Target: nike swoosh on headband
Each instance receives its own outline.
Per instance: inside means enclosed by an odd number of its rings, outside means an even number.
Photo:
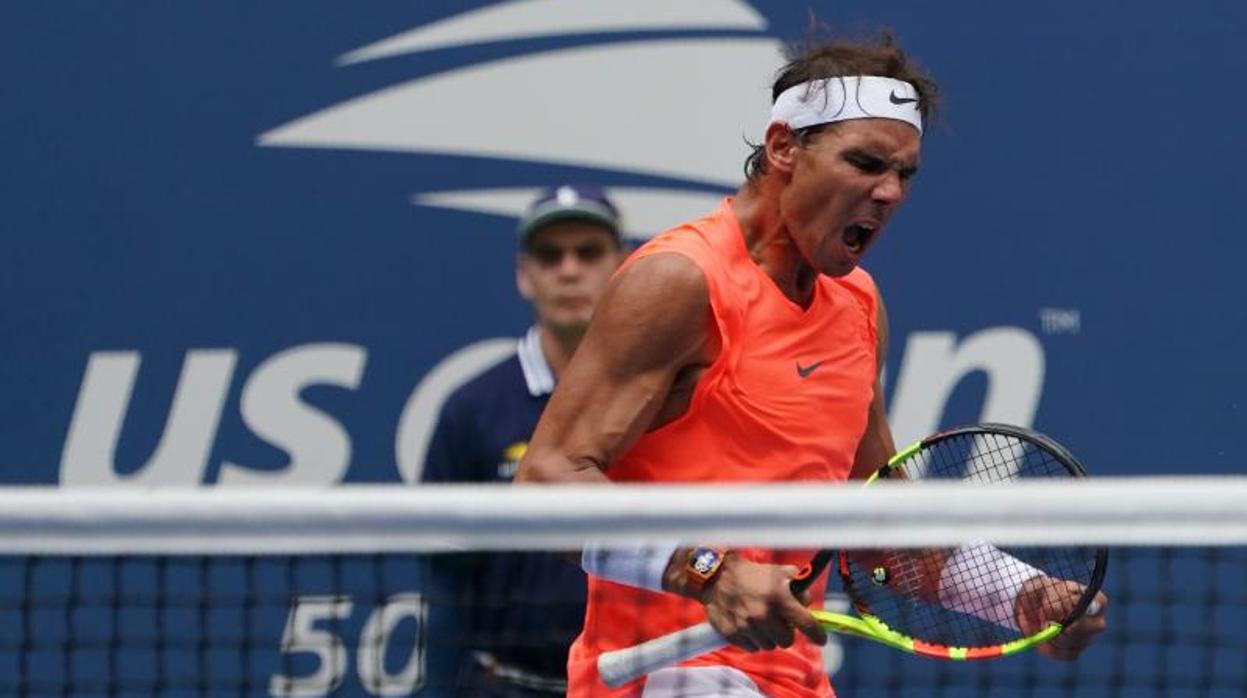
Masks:
[[[917,98],[908,98],[898,97],[893,90],[889,95],[889,101],[893,104],[899,105],[909,103],[918,102]]]

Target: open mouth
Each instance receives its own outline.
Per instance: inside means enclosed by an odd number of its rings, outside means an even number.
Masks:
[[[854,254],[860,254],[869,244],[879,229],[878,225],[872,222],[858,222],[848,226],[843,230],[842,238],[847,249]]]

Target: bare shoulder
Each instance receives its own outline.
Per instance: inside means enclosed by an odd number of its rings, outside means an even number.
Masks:
[[[600,304],[586,339],[591,351],[598,350],[614,355],[626,354],[630,358],[620,364],[650,366],[660,358],[677,364],[690,361],[700,354],[709,338],[706,321],[710,313],[709,286],[702,271],[691,259],[677,253],[656,253],[637,260],[620,272],[612,282]]]
[[[599,316],[593,325],[606,325],[616,330],[631,330],[628,334],[640,334],[637,339],[667,340],[699,334],[702,329],[701,321],[710,311],[708,283],[701,269],[690,259],[678,253],[657,253],[640,259],[627,267],[614,279],[599,308]]]
[[[705,276],[699,266],[686,256],[672,252],[660,252],[638,259],[623,270],[612,283],[614,295],[627,299],[641,299],[649,301],[667,301],[654,303],[654,308],[661,311],[663,306],[673,303],[677,304],[690,303],[709,307],[708,285]]]

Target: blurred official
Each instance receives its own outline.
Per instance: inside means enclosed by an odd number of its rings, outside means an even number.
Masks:
[[[510,482],[554,386],[588,326],[594,307],[625,255],[617,209],[600,189],[584,186],[564,185],[547,190],[531,204],[520,224],[516,272],[517,290],[532,306],[536,322],[519,341],[516,353],[458,389],[446,402],[434,432],[423,472],[424,482]],[[585,574],[568,559],[544,552],[464,556],[436,556],[434,572],[438,588],[462,598],[466,644],[472,649],[461,678],[463,695],[509,697],[565,694],[567,649],[582,627],[586,588]]]

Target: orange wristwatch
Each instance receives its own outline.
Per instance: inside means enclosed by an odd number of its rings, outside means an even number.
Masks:
[[[686,566],[686,582],[690,590],[699,595],[718,575],[728,551],[721,548],[702,546],[690,550]]]

